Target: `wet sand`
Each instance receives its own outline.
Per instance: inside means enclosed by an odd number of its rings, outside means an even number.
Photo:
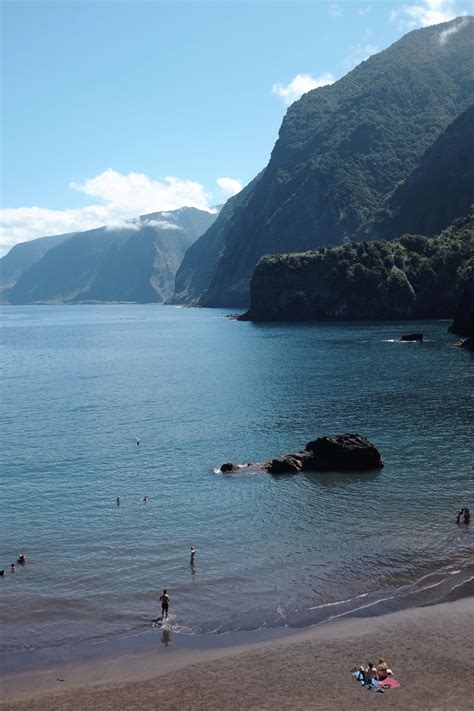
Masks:
[[[2,679],[0,708],[4,711],[77,711],[92,708],[109,711],[139,709],[143,711],[160,710],[205,709],[215,711],[250,709],[326,709],[343,710],[357,708],[412,709],[431,711],[451,711],[470,708],[472,693],[472,675],[474,671],[474,596],[434,606],[402,611],[380,617],[343,619],[269,641],[207,649],[174,650],[172,642],[160,656],[149,651],[59,667],[53,665],[41,670],[12,673]],[[386,691],[383,695],[369,692],[355,682],[350,673],[352,667],[368,661],[376,661],[381,657],[387,659],[401,685],[399,689]]]

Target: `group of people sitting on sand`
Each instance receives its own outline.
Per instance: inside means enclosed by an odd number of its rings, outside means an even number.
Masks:
[[[393,686],[395,687],[400,685],[392,678],[392,671],[389,667],[387,662],[383,659],[379,659],[377,664],[369,662],[366,667],[362,666],[352,671],[353,675],[362,685],[371,689],[372,690],[384,691],[384,686],[388,687]]]
[[[364,682],[369,683],[372,679],[376,679],[379,681],[385,680],[388,676],[392,675],[392,670],[388,666],[387,662],[380,658],[378,662],[375,666],[372,662],[369,662],[366,668],[361,666],[360,669],[364,676]]]
[[[26,555],[22,552],[18,557],[16,562],[20,565],[24,565],[27,561]],[[10,570],[11,572],[15,572],[16,568],[15,563],[11,563]],[[4,569],[0,569],[0,578],[2,575],[3,577],[5,572]]]

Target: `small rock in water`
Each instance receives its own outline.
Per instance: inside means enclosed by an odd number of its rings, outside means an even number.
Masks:
[[[474,338],[472,337],[468,337],[464,339],[461,339],[453,345],[457,346],[455,347],[463,348],[469,350],[474,350]]]
[[[422,342],[423,340],[423,333],[412,333],[408,334],[405,334],[400,337],[400,341],[417,341]]]
[[[239,467],[232,463],[228,462],[223,464],[222,464],[220,468],[220,471],[226,473],[230,472],[237,471]]]

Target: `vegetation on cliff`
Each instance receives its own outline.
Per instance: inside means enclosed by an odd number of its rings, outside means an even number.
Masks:
[[[251,307],[243,318],[253,320],[374,319],[451,318],[456,311],[461,295],[472,288],[474,273],[474,214],[460,219],[438,236],[403,235],[398,240],[353,242],[337,247],[329,247],[310,252],[282,255],[267,255],[258,262],[251,284]]]
[[[455,119],[424,154],[415,170],[400,184],[384,203],[383,207],[375,213],[374,217],[361,227],[356,236],[359,240],[376,235],[379,239],[392,238],[407,232],[429,236],[435,235],[453,223],[456,218],[468,213],[474,198],[474,104]]]
[[[193,280],[179,292],[181,301],[191,301],[199,291],[202,306],[236,306],[249,304],[249,280],[259,258],[266,253],[302,251],[355,238],[360,230],[365,230],[365,239],[376,239],[383,226],[380,221],[372,226],[372,219],[379,209],[385,209],[388,220],[397,215],[397,205],[387,202],[398,186],[417,170],[423,156],[445,130],[474,100],[474,81],[472,69],[472,48],[474,40],[474,22],[469,18],[413,31],[386,50],[370,58],[334,84],[310,91],[288,109],[268,166],[251,188],[244,205],[226,220],[216,246],[210,245],[213,263],[206,287],[194,288]],[[192,260],[198,262],[215,232],[222,228],[218,220],[212,231],[203,237],[193,251]],[[412,206],[415,213],[429,212],[434,205],[417,203]],[[402,231],[419,231],[408,224]],[[441,33],[457,29],[448,36]]]

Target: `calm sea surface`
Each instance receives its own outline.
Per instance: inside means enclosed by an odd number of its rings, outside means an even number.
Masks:
[[[158,592],[166,586],[171,597],[171,629],[191,634],[283,626],[301,627],[358,609],[360,614],[440,599],[474,575],[474,529],[454,524],[456,508],[474,504],[473,448],[474,362],[471,354],[452,347],[446,322],[400,323],[257,325],[227,320],[223,311],[121,305],[117,306],[6,307],[2,309],[0,563],[6,572],[0,583],[1,650],[33,648],[110,638],[146,628],[158,613]],[[246,463],[300,448],[315,436],[348,431],[363,433],[381,449],[386,465],[379,473],[319,473],[277,478],[245,468],[230,477],[213,471],[224,461]],[[424,330],[425,344],[392,342],[401,332]],[[12,574],[8,568],[21,551],[28,555],[29,563]],[[189,546],[197,547],[195,571],[189,565]]]

